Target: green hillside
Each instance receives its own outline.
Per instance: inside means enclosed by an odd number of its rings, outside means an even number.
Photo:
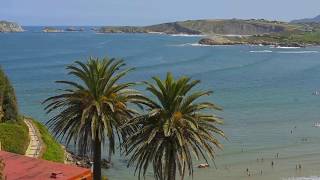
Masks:
[[[20,154],[24,154],[28,146],[29,142],[28,127],[24,124],[22,120],[19,116],[17,101],[14,89],[11,84],[8,78],[2,69],[0,67],[0,140],[2,149],[7,151],[16,153]]]
[[[295,31],[300,31],[302,25],[294,24],[290,24],[285,22],[277,21],[270,21],[262,19],[253,19],[247,20],[237,19],[215,20],[206,19],[202,20],[193,20],[173,22],[154,25],[148,26],[110,26],[102,27],[98,32],[105,33],[145,33],[158,32],[168,34],[198,34],[209,35],[218,34],[223,35],[227,34],[248,35],[252,35],[270,33],[290,32]]]
[[[5,123],[0,123],[0,140],[2,149],[6,151],[24,155],[29,143],[28,127],[27,126],[23,124]]]
[[[0,67],[0,122],[6,122],[10,121],[11,122],[17,122],[19,121],[19,117],[17,101],[16,97],[15,92],[8,78],[5,74],[3,70]]]

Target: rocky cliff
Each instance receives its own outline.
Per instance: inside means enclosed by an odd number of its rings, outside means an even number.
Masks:
[[[13,22],[4,21],[0,21],[0,32],[22,32],[24,31],[22,27],[18,24]]]

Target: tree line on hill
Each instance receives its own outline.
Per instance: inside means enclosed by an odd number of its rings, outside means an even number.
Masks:
[[[17,100],[14,89],[11,84],[8,78],[2,69],[0,67],[0,122],[5,122],[9,121],[11,122],[15,122],[19,121],[19,116],[18,109]]]

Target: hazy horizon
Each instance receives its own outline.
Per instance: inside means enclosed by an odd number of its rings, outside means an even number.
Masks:
[[[272,20],[289,21],[296,19],[307,18],[311,18],[320,14],[318,7],[320,6],[320,1],[316,0],[303,1],[295,0],[284,0],[282,1],[272,0],[261,2],[253,0],[244,0],[240,2],[237,0],[221,0],[217,1],[207,0],[200,0],[196,2],[191,2],[179,0],[172,1],[166,0],[159,1],[151,0],[139,0],[135,1],[121,0],[94,0],[90,1],[84,0],[71,0],[67,1],[59,0],[54,1],[44,0],[30,0],[25,2],[17,0],[3,0],[0,9],[0,20],[14,21],[24,26],[82,26],[119,25],[148,25],[167,22],[200,19],[229,19],[233,18],[242,19],[260,18]]]

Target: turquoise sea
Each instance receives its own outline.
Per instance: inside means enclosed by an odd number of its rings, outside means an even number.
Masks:
[[[40,27],[25,27],[29,31],[22,33],[8,33],[0,34],[0,64],[9,76],[16,90],[21,112],[45,122],[48,120],[41,103],[47,97],[56,93],[57,86],[54,81],[67,79],[65,67],[75,60],[84,60],[89,56],[105,56],[124,58],[128,66],[137,68],[126,80],[135,81],[149,80],[151,76],[163,76],[169,71],[173,72],[176,76],[187,75],[202,81],[200,89],[214,89],[214,94],[210,99],[225,109],[219,115],[225,118],[225,123],[222,127],[228,136],[228,140],[222,140],[224,147],[223,151],[217,150],[216,169],[212,163],[209,169],[195,169],[194,179],[199,180],[284,179],[289,179],[293,177],[306,177],[315,176],[310,179],[317,179],[320,174],[320,128],[313,127],[314,123],[320,121],[320,96],[314,96],[313,92],[320,90],[320,47],[312,47],[297,49],[287,49],[253,46],[200,46],[196,44],[200,37],[190,37],[148,34],[97,34],[93,32],[59,33],[43,33],[39,32]],[[127,180],[135,179],[132,169],[126,169],[126,159],[117,155],[114,158],[114,165],[111,169],[102,171],[112,179]],[[302,164],[302,169],[295,170],[298,164]],[[247,167],[250,172],[250,177],[246,174]],[[275,157],[279,152],[279,158]],[[273,160],[274,166],[270,166]]]

